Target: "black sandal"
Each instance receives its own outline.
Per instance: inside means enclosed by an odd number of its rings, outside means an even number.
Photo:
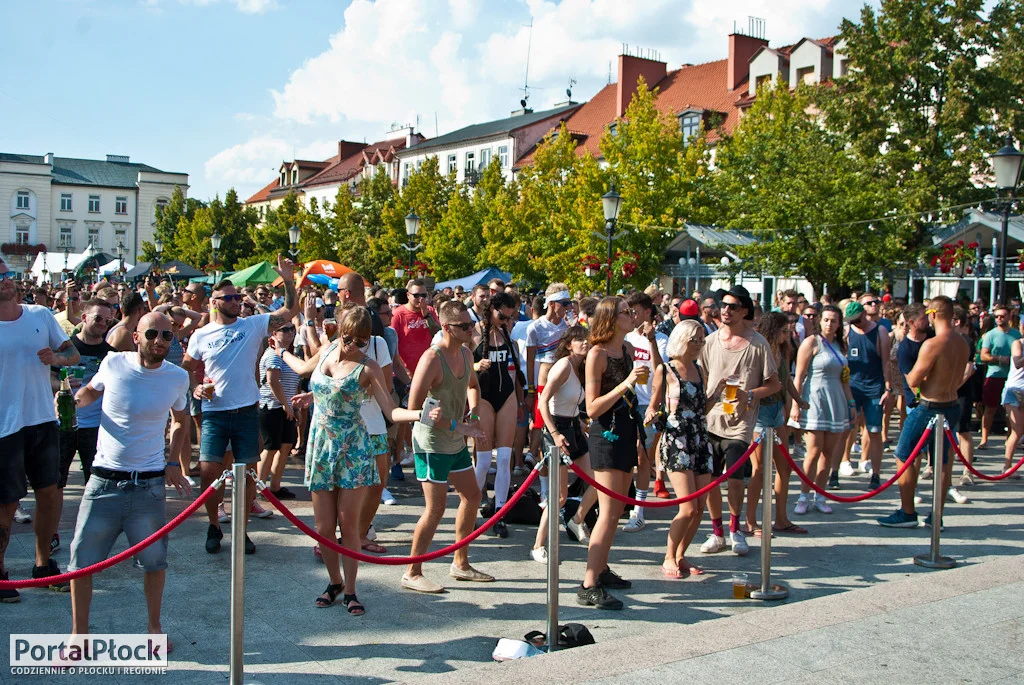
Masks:
[[[345,594],[343,597],[343,603],[345,604],[347,612],[353,615],[361,615],[365,614],[365,609],[361,603],[358,600],[355,594]]]
[[[317,598],[315,601],[315,605],[320,608],[325,608],[334,604],[338,595],[342,592],[344,586],[342,582],[338,584],[328,585],[326,590],[321,594],[327,595],[328,599],[326,599],[322,596]]]

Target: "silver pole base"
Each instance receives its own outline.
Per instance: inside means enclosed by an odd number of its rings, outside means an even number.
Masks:
[[[920,566],[931,569],[948,569],[953,568],[957,565],[955,560],[949,557],[939,555],[934,559],[928,554],[914,556],[914,564]]]
[[[766,591],[760,590],[751,591],[749,595],[751,599],[770,601],[785,599],[789,596],[789,589],[780,585],[772,585],[770,589]]]

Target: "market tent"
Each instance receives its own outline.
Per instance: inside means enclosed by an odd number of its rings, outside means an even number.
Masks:
[[[204,272],[183,262],[175,260],[157,263],[151,262],[140,262],[125,274],[125,279],[131,279],[140,278],[150,274],[156,268],[163,274],[167,275],[173,278],[192,278],[204,276]]]
[[[226,278],[239,287],[273,283],[279,276],[270,263],[266,261],[262,261],[254,265],[235,272]]]
[[[495,267],[490,267],[467,276],[443,282],[437,282],[434,286],[434,291],[439,291],[446,287],[450,287],[454,288],[460,285],[467,291],[471,290],[476,285],[481,284],[485,284],[493,278],[498,278],[507,283],[512,280],[512,275]]]
[[[98,270],[99,275],[104,276],[108,276],[113,274],[120,268],[121,264],[117,259],[100,267]],[[131,269],[135,266],[130,263],[124,262],[124,269]]]

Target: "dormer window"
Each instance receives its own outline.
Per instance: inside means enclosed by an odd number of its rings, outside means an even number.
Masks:
[[[613,137],[617,135],[618,131],[617,130],[617,122],[613,122],[609,124],[608,128],[609,132]]]
[[[699,134],[701,119],[701,115],[696,112],[686,112],[678,116],[679,123],[683,138],[684,144],[688,144],[688,142]]]
[[[294,185],[298,183],[299,174],[298,169],[293,169],[292,172],[292,184]]]
[[[283,187],[287,185],[287,176],[286,172],[282,171],[280,175],[280,186]]]
[[[796,69],[796,86],[802,83],[807,84],[814,84],[816,81],[814,65]]]

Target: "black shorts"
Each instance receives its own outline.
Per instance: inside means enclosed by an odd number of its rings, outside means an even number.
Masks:
[[[587,438],[582,429],[581,423],[577,417],[565,417],[553,416],[555,427],[567,440],[569,444],[568,454],[573,461],[577,460],[588,454],[589,448]],[[546,428],[542,432],[544,454],[549,454],[554,447],[554,441]]]
[[[263,443],[263,450],[279,450],[282,444],[294,445],[297,438],[297,426],[295,420],[289,420],[283,408],[267,409],[261,407],[259,411],[259,433]]]
[[[592,422],[588,442],[592,468],[596,470],[615,470],[631,473],[638,465],[637,451],[638,430],[635,419],[630,411],[623,409],[613,412],[608,412]],[[605,437],[606,432],[613,436],[612,441]],[[612,419],[613,415],[615,418],[614,425]]]
[[[58,484],[60,480],[59,430],[55,420],[47,423],[24,427],[11,435],[0,438],[0,505],[15,503],[27,495],[29,483],[35,491]]]
[[[965,434],[969,434],[972,429],[972,415],[974,402],[974,398],[969,394],[958,397],[960,404],[960,417],[958,423],[955,429],[958,433]]]
[[[713,476],[719,477],[741,460],[750,445],[743,440],[722,438],[713,434],[709,434],[713,456]],[[730,479],[741,480],[751,476],[752,470],[749,459],[742,468],[733,473]]]
[[[87,483],[91,475],[91,467],[96,453],[99,427],[79,428],[75,431],[59,432],[60,472],[60,479],[57,484],[62,489],[66,486],[71,466],[77,451],[79,455],[85,480]]]

